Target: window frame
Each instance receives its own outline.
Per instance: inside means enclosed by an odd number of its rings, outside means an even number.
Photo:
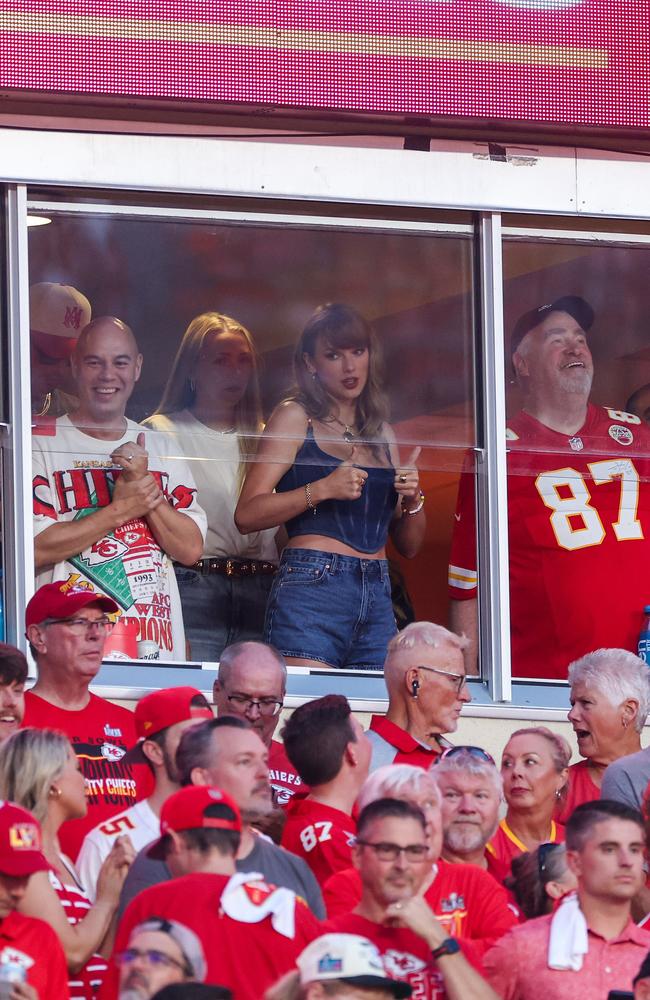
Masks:
[[[350,205],[350,224],[372,229],[431,231],[433,224],[354,218],[354,204],[387,209],[435,209],[478,213],[479,330],[475,350],[477,429],[483,440],[475,450],[479,472],[479,525],[497,525],[497,531],[479,531],[481,640],[486,679],[470,682],[475,700],[464,715],[564,719],[565,682],[511,683],[509,665],[507,513],[506,493],[502,240],[511,233],[501,214],[540,215],[595,219],[592,236],[606,242],[642,242],[624,231],[598,234],[598,217],[650,220],[650,207],[637,192],[647,190],[650,163],[636,156],[562,147],[526,147],[499,161],[491,160],[487,143],[433,140],[430,152],[251,141],[0,129],[3,152],[0,181],[6,184],[5,200],[11,421],[2,482],[11,507],[6,526],[5,564],[10,583],[5,611],[8,639],[24,646],[22,612],[33,585],[23,571],[33,558],[31,523],[27,213],[50,202],[28,201],[27,187],[160,193],[292,201],[306,213],[287,217],[296,225],[304,218],[343,228],[347,221],[337,216],[308,216],[309,203]],[[136,666],[129,686],[121,684],[116,665],[105,665],[96,690],[115,698],[132,698],[160,685],[192,682],[206,690],[212,672],[190,667],[158,668],[150,686]],[[383,679],[335,672],[345,683],[355,710],[380,710],[386,704]],[[331,685],[332,673],[314,675],[304,668],[291,668],[288,704],[322,692],[323,685]],[[565,238],[571,230],[547,230],[530,227],[512,228],[513,232],[552,240]],[[105,211],[113,206],[77,203],[77,212]],[[255,214],[233,212],[233,221],[255,223]],[[150,218],[167,216],[167,209],[141,209]],[[57,201],[50,210],[70,211],[70,204]],[[124,214],[135,215],[133,206],[123,206]],[[585,232],[576,231],[571,238],[586,239]]]

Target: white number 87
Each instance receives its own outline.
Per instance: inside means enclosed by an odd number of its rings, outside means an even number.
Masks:
[[[591,496],[584,478],[578,470],[568,467],[544,473],[537,477],[535,485],[545,505],[553,511],[550,522],[559,546],[567,550],[573,550],[601,544],[605,537],[606,529],[597,510],[589,503]],[[590,463],[588,468],[595,486],[620,479],[620,497],[618,517],[611,525],[618,541],[643,539],[644,535],[641,524],[637,517],[639,493],[639,475],[631,459],[620,458]],[[569,489],[571,496],[560,496],[559,489]],[[578,524],[573,523],[575,518],[581,519]]]
[[[316,845],[331,839],[331,834],[332,822],[324,821],[319,821],[303,829],[300,834],[300,840],[305,852],[309,852],[313,850]]]

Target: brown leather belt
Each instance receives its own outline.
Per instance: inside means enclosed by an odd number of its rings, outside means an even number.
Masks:
[[[245,560],[222,558],[205,558],[194,564],[191,568],[205,575],[216,574],[239,577],[257,575],[270,575],[276,572],[278,566],[269,562],[258,560]]]

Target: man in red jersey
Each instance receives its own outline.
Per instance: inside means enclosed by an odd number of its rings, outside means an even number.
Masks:
[[[650,433],[638,416],[589,403],[594,368],[586,336],[594,321],[594,311],[582,297],[567,296],[522,315],[514,329],[511,342],[512,362],[523,397],[523,408],[507,425],[512,670],[515,677],[566,678],[568,664],[593,649],[604,647],[635,649],[644,607],[649,598],[641,567],[650,559]],[[477,568],[475,539],[476,525],[473,473],[465,472],[461,478],[449,570],[452,628],[476,639]],[[476,646],[474,641],[466,658],[468,672],[475,672]],[[616,586],[602,584],[615,578],[623,583]]]
[[[287,673],[283,656],[272,646],[256,640],[231,644],[223,650],[219,664],[218,676],[214,683],[213,698],[218,716],[235,716],[245,718],[269,750],[269,777],[276,804],[284,807],[296,793],[304,793],[308,790],[288,758],[283,743],[273,738],[284,702]]]
[[[388,643],[384,672],[389,698],[388,709],[385,716],[373,715],[367,735],[372,745],[371,771],[388,764],[399,763],[429,768],[448,745],[443,735],[455,731],[463,705],[472,699],[465,681],[465,670],[463,654],[467,640],[434,623],[421,621],[409,624]]]
[[[373,802],[383,799],[396,799],[421,809],[426,821],[430,871],[423,897],[442,926],[461,941],[465,955],[478,967],[483,954],[518,921],[509,903],[506,890],[486,871],[473,864],[461,863],[456,857],[451,864],[441,852],[443,845],[443,817],[436,773],[441,764],[428,772],[410,765],[390,765],[373,772],[364,785],[357,800],[357,808],[362,812]],[[360,902],[362,890],[361,880],[357,868],[350,868],[332,876],[325,885],[323,891],[329,918],[350,913]]]
[[[532,920],[510,931],[485,956],[486,975],[503,1000],[573,1000],[577,998],[606,998],[611,991],[628,991],[650,946],[650,932],[635,925],[630,916],[631,900],[644,883],[644,830],[642,816],[635,810],[607,799],[580,804],[567,823],[567,862],[577,878],[577,893],[566,896],[553,914]]]
[[[311,787],[307,798],[299,798],[290,803],[281,842],[283,847],[306,860],[321,885],[334,873],[350,866],[352,846],[356,829],[351,813],[358,793],[367,776],[370,759],[370,744],[360,724],[352,714],[347,699],[341,695],[328,695],[302,705],[295,710],[284,727],[283,736],[288,756],[305,782]]]
[[[499,821],[499,811],[503,798],[503,780],[492,758],[479,747],[459,746],[451,749],[443,758],[432,773],[441,796],[441,809],[443,833],[442,857],[448,862],[475,865],[488,871],[498,877],[499,872],[494,870],[492,862],[493,857],[486,846],[496,832]]]
[[[145,765],[132,765],[123,760],[127,751],[137,740],[133,713],[91,693],[88,688],[100,669],[105,640],[112,626],[107,614],[117,612],[117,605],[110,599],[88,590],[61,582],[42,586],[27,604],[26,616],[27,637],[38,668],[38,681],[25,696],[24,726],[59,729],[69,737],[79,761],[86,781],[87,817],[65,823],[58,832],[63,852],[74,860],[86,833],[99,823],[145,796],[151,788],[151,776]]]
[[[466,958],[458,941],[436,917],[424,898],[423,889],[431,872],[431,864],[425,817],[421,810],[407,802],[390,799],[380,799],[367,805],[359,817],[357,844],[354,851],[354,863],[359,873],[362,888],[361,899],[353,912],[330,920],[325,926],[326,931],[357,934],[367,938],[377,946],[388,972],[395,978],[409,983],[417,1000],[497,1000],[496,994]]]
[[[13,984],[12,1000],[66,1000],[69,996],[67,965],[61,944],[52,929],[44,921],[19,914],[17,910],[32,874],[49,870],[50,866],[41,850],[41,832],[39,824],[30,812],[12,803],[2,802],[0,806],[0,965],[10,963],[20,967],[25,972],[25,982]]]
[[[319,934],[320,926],[303,901],[288,889],[271,886],[257,873],[237,873],[234,865],[242,827],[239,811],[233,799],[217,788],[203,785],[185,787],[170,797],[161,811],[161,838],[148,850],[155,857],[164,859],[172,874],[172,880],[145,890],[129,905],[120,924],[115,947],[116,955],[124,949],[134,926],[154,916],[178,920],[195,933],[202,943],[207,965],[205,981],[231,988],[239,1000],[260,1000],[267,988],[294,967],[296,959],[305,946]],[[114,969],[101,1000],[111,1000],[115,997],[116,977]]]

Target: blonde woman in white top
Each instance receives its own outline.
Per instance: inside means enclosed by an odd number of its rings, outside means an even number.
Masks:
[[[262,636],[266,602],[277,563],[276,529],[240,535],[233,518],[247,463],[254,457],[262,427],[258,374],[258,354],[250,332],[236,320],[216,312],[205,312],[192,320],[184,334],[158,409],[143,423],[172,436],[191,467],[197,486],[198,498],[208,518],[208,527],[203,557],[194,567],[175,567],[192,659],[217,662],[224,647],[236,641],[259,640]]]

